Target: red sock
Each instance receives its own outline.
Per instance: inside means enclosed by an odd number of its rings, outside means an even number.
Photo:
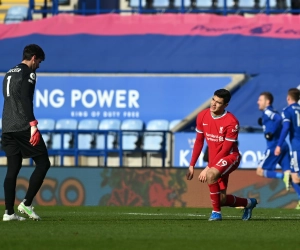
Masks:
[[[224,206],[237,207],[246,207],[248,203],[246,198],[243,198],[237,197],[233,195],[226,195],[226,201],[224,205]]]
[[[213,208],[213,211],[218,212],[222,211],[221,210],[220,201],[220,189],[218,181],[217,183],[209,184],[208,185],[210,192],[210,196]]]

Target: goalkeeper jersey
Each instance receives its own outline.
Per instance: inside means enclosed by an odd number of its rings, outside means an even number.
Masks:
[[[26,64],[21,63],[14,67],[9,70],[6,74],[3,81],[3,92],[4,102],[2,118],[2,133],[15,132],[27,130],[30,127],[29,122],[36,120],[33,111],[33,99],[36,81],[36,76],[35,72],[30,69]]]

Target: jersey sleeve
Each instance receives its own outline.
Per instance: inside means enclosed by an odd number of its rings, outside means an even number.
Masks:
[[[21,101],[24,111],[25,114],[28,120],[28,122],[34,121],[35,119],[34,113],[33,110],[33,95],[35,87],[35,81],[36,77],[35,73],[26,71],[23,76],[21,86]]]
[[[225,136],[225,140],[229,141],[236,142],[238,138],[239,128],[239,124],[237,120],[233,119],[229,124],[227,128],[226,134]]]
[[[281,117],[282,115],[283,123],[286,122],[291,122],[291,115],[289,111],[288,113],[288,109],[284,109],[282,112]]]
[[[203,133],[203,120],[205,112],[206,111],[202,111],[198,114],[196,122],[196,132],[199,133]]]

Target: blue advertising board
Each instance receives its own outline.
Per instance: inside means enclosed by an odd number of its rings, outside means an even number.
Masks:
[[[74,118],[79,120],[85,118],[117,118],[122,120],[129,118],[138,118],[146,122],[152,119],[165,119],[170,121],[174,119],[181,119],[187,116],[203,103],[211,97],[216,89],[223,88],[232,81],[232,77],[228,76],[206,76],[194,75],[190,76],[184,75],[139,75],[82,75],[78,76],[74,75],[58,75],[48,76],[36,74],[38,75],[34,100],[34,105],[35,115],[37,119],[44,118],[60,119],[65,118]],[[4,103],[2,94],[0,98],[0,103]]]
[[[259,161],[261,160],[266,149],[266,143],[264,137],[262,133],[240,133],[238,138],[239,148],[242,158],[239,168],[247,168],[249,169],[257,167]],[[174,166],[179,167],[188,167],[191,159],[196,133],[192,133],[175,133],[174,136],[175,136],[174,141],[175,141],[174,148]],[[200,156],[196,164],[196,167],[201,167],[206,166],[207,163],[203,161],[203,158],[206,145],[204,145]]]

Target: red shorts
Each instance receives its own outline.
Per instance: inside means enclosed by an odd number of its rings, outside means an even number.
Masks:
[[[218,169],[221,174],[221,176],[218,181],[220,188],[220,190],[226,190],[228,185],[229,174],[238,168],[239,164],[240,164],[241,156],[238,154],[231,154],[227,156],[222,158],[216,165],[210,167],[212,167]]]

